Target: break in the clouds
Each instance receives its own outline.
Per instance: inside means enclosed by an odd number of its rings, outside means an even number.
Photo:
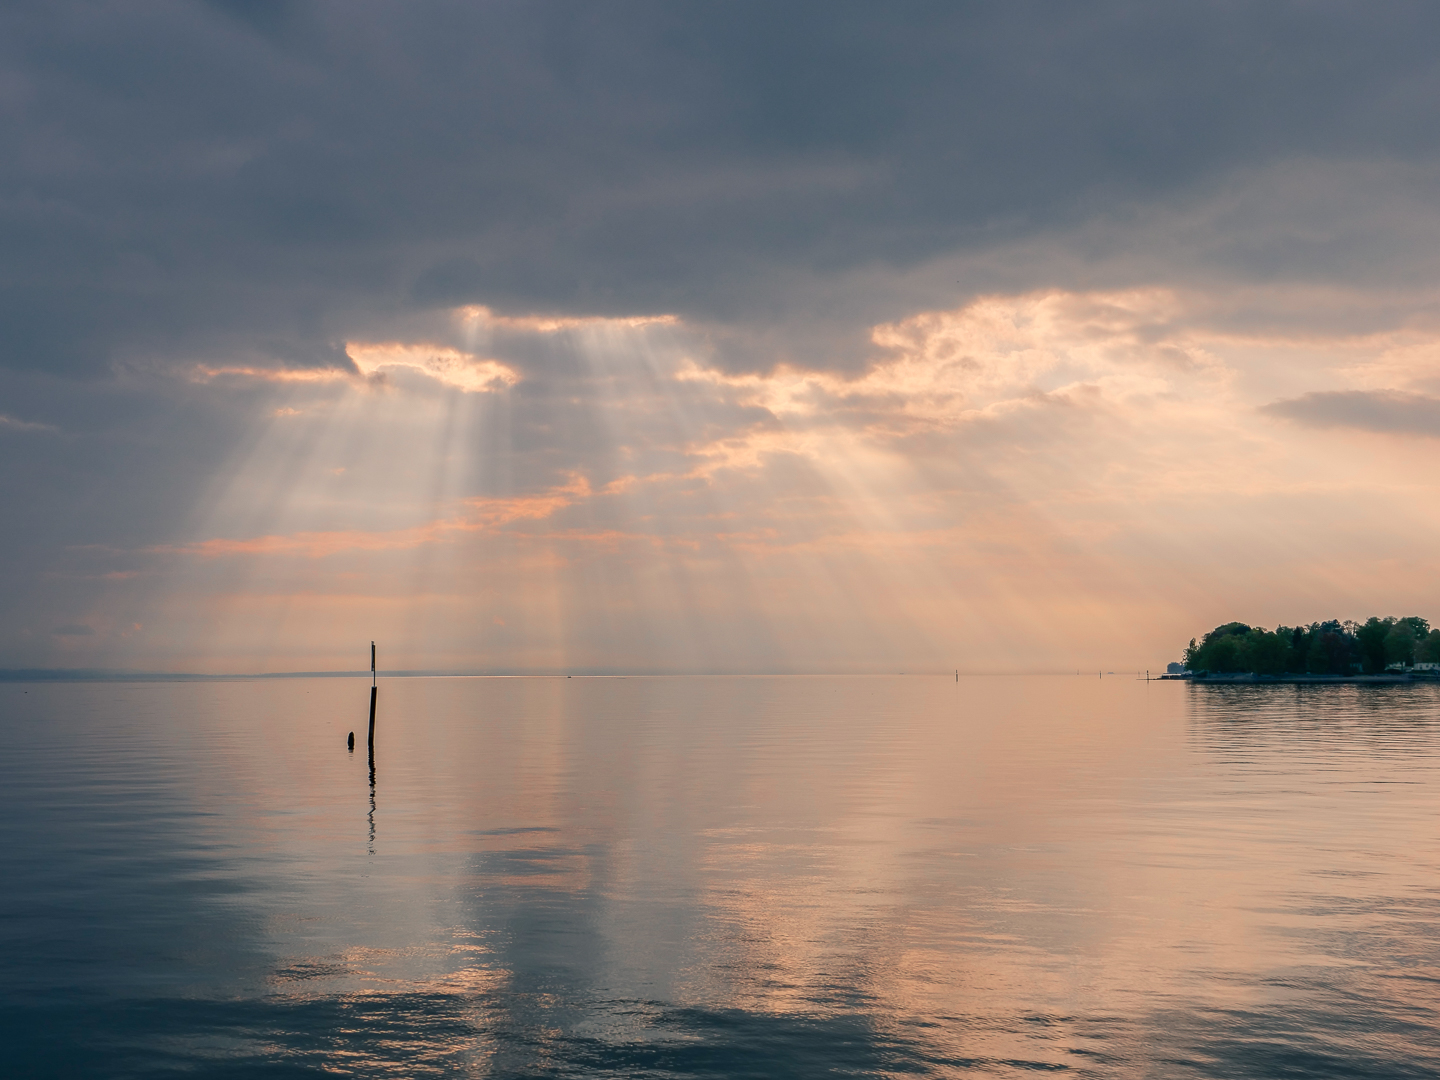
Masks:
[[[383,638],[402,666],[484,668],[1022,667],[1161,662],[1194,632],[1229,617],[1272,623],[1430,604],[1432,495],[1420,460],[1437,428],[1440,361],[1436,13],[1429,5],[302,4],[56,3],[0,12],[0,484],[10,512],[0,523],[0,665],[243,669],[347,666],[353,639]]]

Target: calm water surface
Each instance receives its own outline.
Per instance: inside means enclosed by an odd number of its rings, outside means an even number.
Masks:
[[[0,834],[4,855],[0,900],[0,1058],[11,1075],[766,1077],[1032,1075],[1036,1070],[1123,1077],[1440,1077],[1440,687],[1211,687],[1063,677],[909,678],[649,679],[393,679],[382,684],[373,776],[364,745],[369,686],[357,680],[0,685]]]

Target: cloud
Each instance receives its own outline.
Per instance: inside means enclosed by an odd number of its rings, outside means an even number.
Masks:
[[[929,308],[981,293],[1079,284],[1099,262],[1116,285],[1134,285],[1141,264],[1167,284],[1199,274],[1242,279],[1372,281],[1388,267],[1435,266],[1417,226],[1435,195],[1435,69],[1428,51],[1440,14],[1422,5],[1266,7],[1213,3],[1140,7],[1115,0],[1067,12],[1021,2],[994,9],[918,2],[896,13],[857,3],[669,5],[636,1],[577,11],[568,4],[301,5],[259,21],[222,6],[152,0],[117,11],[64,1],[0,15],[6,201],[0,214],[0,365],[97,377],[119,362],[160,359],[225,366],[242,353],[297,367],[344,366],[341,342],[394,340],[394,321],[459,304],[541,322],[668,313],[709,330],[728,365],[756,371],[774,364],[854,369],[871,326]]]
[[[56,433],[60,430],[52,425],[42,423],[25,421],[0,413],[0,430],[35,432]]]
[[[677,324],[680,320],[674,315],[655,315],[610,317],[590,316],[568,317],[549,315],[529,315],[519,316],[498,314],[483,305],[468,305],[457,308],[453,314],[472,334],[475,330],[516,332],[530,334],[551,334],[562,331],[604,327],[641,328],[651,326],[667,326]]]
[[[93,636],[95,632],[90,626],[83,624],[68,624],[56,628],[53,632],[56,636],[69,637]]]
[[[356,378],[383,381],[385,376],[407,372],[421,375],[452,388],[471,393],[487,393],[511,387],[521,378],[512,368],[496,360],[482,358],[443,344],[353,341],[345,343],[345,356],[351,363],[351,368],[198,364],[185,370],[194,381],[206,382],[218,379],[251,380],[281,384],[319,384],[343,382]],[[293,410],[282,415],[295,415]]]
[[[1315,428],[1346,428],[1388,434],[1440,437],[1440,397],[1418,393],[1389,390],[1312,391],[1297,398],[1273,402],[1261,407],[1263,413]]]
[[[362,376],[370,377],[399,369],[412,370],[445,385],[470,393],[486,393],[508,388],[519,382],[519,375],[509,367],[495,360],[482,358],[447,347],[424,344],[348,342],[346,350]]]
[[[250,379],[278,383],[321,383],[341,381],[354,377],[352,372],[337,368],[307,368],[263,367],[239,365],[215,366],[201,364],[189,369],[188,373],[195,381],[206,382],[216,379]]]
[[[1424,478],[1334,439],[1317,449],[1266,419],[1256,394],[1290,380],[1366,378],[1357,357],[1380,356],[1386,368],[1433,355],[1436,337],[1414,327],[1393,338],[1238,333],[1221,296],[1157,288],[996,294],[871,327],[871,363],[859,373],[778,365],[766,372],[736,372],[709,359],[704,333],[683,320],[536,322],[479,331],[473,348],[434,344],[447,325],[463,337],[468,315],[448,312],[375,353],[412,364],[380,394],[358,372],[328,380],[173,379],[171,385],[221,405],[253,396],[255,427],[184,520],[147,543],[77,550],[50,565],[74,597],[64,610],[149,628],[132,640],[105,639],[95,662],[128,649],[134,666],[251,656],[255,665],[324,666],[361,619],[383,619],[392,648],[423,666],[535,666],[807,668],[964,657],[971,666],[1047,665],[1151,633],[1183,642],[1229,598],[1295,622],[1294,595],[1336,593],[1326,574],[1355,520],[1383,515],[1397,522],[1379,561],[1424,567],[1430,502],[1414,494]],[[454,393],[454,383],[422,375],[437,353],[468,366],[498,342],[520,379],[505,393]],[[1375,583],[1360,570],[1345,579],[1347,590]],[[1274,558],[1296,569],[1276,578]]]
[[[322,558],[344,552],[363,551],[401,551],[452,540],[466,533],[498,530],[515,522],[545,519],[591,493],[584,477],[574,476],[568,484],[542,494],[505,499],[468,499],[457,517],[433,521],[422,526],[396,530],[338,530],[236,539],[214,538],[183,545],[161,545],[148,549],[152,553],[190,555],[206,558],[277,555]]]
[[[1176,394],[1187,377],[1202,379],[1221,367],[1202,330],[1185,322],[1190,315],[1182,298],[1166,289],[1080,294],[1051,290],[1019,296],[986,296],[955,310],[920,313],[900,322],[874,327],[870,336],[878,352],[868,370],[858,375],[780,367],[768,373],[733,374],[689,362],[674,374],[679,382],[706,384],[784,422],[781,430],[758,426],[745,437],[728,431],[708,453],[731,464],[785,447],[818,454],[816,431],[845,432],[888,441],[924,435],[949,437],[962,428],[985,426],[991,440],[1007,425],[1018,439],[1033,440],[1038,434],[1025,426],[1022,414],[1047,409],[1052,425],[1060,422],[1055,409],[1093,411]]]
[[[1035,5],[809,3],[379,4],[236,5],[144,0],[118,8],[60,1],[0,12],[0,403],[0,500],[25,512],[0,517],[0,649],[110,647],[115,634],[56,643],[52,623],[144,624],[152,658],[321,649],[379,611],[414,631],[417,654],[509,649],[511,659],[727,657],[755,661],[924,655],[1055,656],[1108,620],[1157,636],[1157,605],[1189,610],[1233,596],[1360,589],[1343,533],[1356,505],[1409,525],[1385,550],[1393,565],[1424,566],[1429,504],[1400,440],[1315,440],[1281,418],[1434,430],[1424,395],[1440,394],[1440,142],[1433,49],[1440,11],[1421,5]],[[1265,544],[1298,533],[1331,538],[1316,553]],[[505,607],[505,641],[487,639],[492,599]],[[1200,595],[1186,583],[1212,570],[1222,585]]]

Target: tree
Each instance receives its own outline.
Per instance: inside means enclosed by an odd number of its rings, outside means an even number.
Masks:
[[[1202,651],[1204,655],[1201,666],[1205,669],[1221,673],[1240,672],[1243,668],[1241,661],[1240,639],[1232,635],[1224,635],[1207,644]]]
[[[1422,640],[1417,643],[1415,654],[1416,662],[1423,662],[1440,663],[1440,628],[1430,631]]]
[[[1187,665],[1193,670],[1205,670],[1219,672],[1236,672],[1250,669],[1242,664],[1242,641],[1251,629],[1247,624],[1235,622],[1222,625],[1204,636],[1200,646],[1196,649],[1193,638],[1191,648],[1186,651]]]
[[[1431,631],[1428,621],[1418,616],[1408,616],[1397,620],[1398,623],[1409,626],[1417,641],[1425,639]]]
[[[1413,665],[1416,642],[1416,636],[1412,627],[1402,620],[1394,625],[1384,639],[1384,655],[1387,667],[1392,664],[1401,664],[1407,666]]]
[[[1277,631],[1273,633],[1257,627],[1244,637],[1243,657],[1246,662],[1245,667],[1258,674],[1279,675],[1285,670],[1289,644],[1288,640]]]
[[[1318,674],[1348,674],[1351,670],[1352,658],[1360,656],[1360,642],[1337,619],[1321,623],[1312,624],[1309,631],[1309,646],[1306,657],[1306,670]]]
[[[1308,630],[1305,626],[1287,627],[1281,626],[1276,631],[1277,635],[1285,639],[1287,646],[1284,670],[1290,673],[1302,673],[1306,671],[1306,657],[1309,646],[1309,637]]]
[[[1373,616],[1357,629],[1356,636],[1359,643],[1364,670],[1371,673],[1383,671],[1386,666],[1386,638],[1397,621],[1393,618],[1382,619]]]
[[[1277,675],[1287,672],[1344,675],[1358,671],[1381,672],[1390,664],[1411,664],[1421,661],[1440,663],[1440,629],[1432,630],[1427,620],[1417,616],[1393,617],[1371,617],[1363,623],[1333,620],[1292,627],[1281,625],[1274,631],[1237,622],[1222,624],[1197,641],[1193,637],[1184,652],[1185,665],[1192,670],[1220,673],[1248,672]]]

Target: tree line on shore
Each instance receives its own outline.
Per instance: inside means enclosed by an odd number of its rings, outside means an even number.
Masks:
[[[1440,629],[1432,629],[1425,618],[1411,617],[1372,617],[1363,622],[1332,620],[1294,627],[1280,626],[1273,631],[1237,622],[1227,623],[1206,634],[1198,643],[1193,637],[1183,656],[1186,669],[1222,673],[1252,672],[1258,674],[1376,674],[1396,665],[1408,666],[1421,662],[1440,662]]]

